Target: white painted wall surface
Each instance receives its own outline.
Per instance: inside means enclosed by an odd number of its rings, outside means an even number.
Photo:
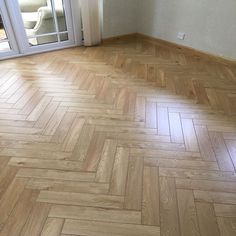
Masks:
[[[136,0],[103,0],[103,38],[107,38],[122,35],[134,33],[138,32],[137,31],[137,5],[138,1]]]
[[[236,0],[138,0],[138,32],[151,36],[187,46],[203,51],[228,58],[236,59]],[[186,32],[186,37],[184,41],[177,39],[178,32]]]
[[[213,54],[236,60],[236,0],[104,0],[103,38],[107,38],[115,36],[133,33],[137,32],[158,38],[190,47]],[[177,39],[178,32],[186,32],[186,37],[184,41]]]

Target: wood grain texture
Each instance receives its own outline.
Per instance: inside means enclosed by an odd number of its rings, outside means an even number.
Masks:
[[[110,193],[114,195],[121,195],[121,196],[125,194],[125,190],[127,177],[129,160],[129,150],[126,148],[118,148],[116,153],[114,167],[113,165],[112,176],[110,183]]]
[[[236,69],[235,64],[218,61],[212,58],[194,54],[168,44],[139,36],[133,35],[108,41],[99,46],[90,48],[80,47],[3,61],[0,64],[0,236],[36,235],[69,236],[74,235],[93,236],[127,236],[138,235],[187,236],[222,236],[235,235],[236,201],[236,142]]]
[[[223,204],[214,204],[215,213],[217,217],[236,217],[236,207],[235,205]]]
[[[160,218],[159,220],[160,212],[160,208],[159,203],[160,205],[159,195],[160,197],[159,188],[159,184],[158,169],[155,167],[146,167],[144,168],[143,179],[143,184],[142,211],[142,223],[146,225],[154,225],[159,226],[160,224]]]
[[[103,222],[111,222],[135,224],[141,224],[141,214],[139,211],[121,210],[109,209],[94,207],[71,206],[62,205],[54,205],[49,213],[49,217],[61,218],[65,218],[81,220],[101,221],[101,217]]]
[[[235,235],[236,231],[236,227],[235,229],[236,223],[236,219],[234,218],[225,218],[219,217],[218,220],[218,222],[220,230],[221,235],[230,236],[231,236]]]
[[[214,211],[213,204],[198,202],[197,201],[196,206],[198,219],[200,231],[202,236],[220,236],[220,234],[218,226],[216,217]]]
[[[175,236],[181,235],[180,232],[179,220],[178,211],[177,198],[176,194],[175,183],[173,178],[160,177],[160,209],[161,225],[162,235],[166,235]]]
[[[141,210],[142,194],[142,186],[143,166],[143,159],[142,157],[138,157],[136,158],[132,158],[129,163],[128,174],[126,187],[125,200],[125,207],[126,209],[135,210]]]
[[[160,235],[160,231],[159,227],[147,226],[138,225],[122,224],[111,224],[100,222],[87,221],[71,220],[66,220],[65,224],[63,228],[62,233],[68,234],[83,235],[88,235],[93,236],[98,235],[102,235],[106,236],[110,235],[119,236],[117,235],[130,236],[140,236],[144,235],[151,236],[156,236]]]
[[[42,230],[41,235],[44,236],[49,236],[47,235],[54,236],[59,236],[61,233],[62,228],[64,223],[64,219],[56,218],[47,218],[47,219]]]
[[[28,235],[28,236],[36,234],[40,234],[47,219],[50,208],[50,205],[46,203],[47,204],[41,203],[36,203],[32,209],[28,219],[21,232],[22,235]]]
[[[61,204],[75,205],[88,206],[92,206],[108,208],[118,208],[118,209],[123,207],[124,197],[118,196],[101,195],[82,193],[63,192],[47,191],[41,191],[38,197],[37,201],[40,202],[50,203]]]
[[[182,235],[192,235],[201,236],[200,231],[198,223],[196,208],[195,206],[193,192],[190,190],[177,190],[177,195],[179,211],[180,226]]]

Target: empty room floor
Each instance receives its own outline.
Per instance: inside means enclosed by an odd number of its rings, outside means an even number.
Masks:
[[[36,235],[51,236],[67,235],[102,236],[236,236],[236,228],[236,64],[197,54],[172,46],[134,36],[105,42],[102,46],[89,48],[79,47],[0,62],[0,236]]]

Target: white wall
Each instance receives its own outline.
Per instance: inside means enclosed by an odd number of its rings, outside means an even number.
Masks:
[[[103,38],[107,38],[122,35],[134,33],[138,32],[137,31],[137,0],[102,0],[104,1],[103,6]]]
[[[103,0],[104,4],[103,38],[106,38],[138,32],[144,34],[190,47],[227,58],[236,59],[236,0]],[[184,41],[177,39],[178,32],[186,32],[186,37]]]
[[[213,54],[233,59],[236,59],[236,0],[138,0],[138,32],[151,36],[187,46]],[[187,33],[184,41],[178,40],[177,35],[178,31]]]

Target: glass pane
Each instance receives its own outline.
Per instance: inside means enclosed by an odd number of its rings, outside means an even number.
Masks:
[[[9,43],[10,42],[0,42],[0,51],[2,52],[3,51],[7,51],[11,50]]]
[[[44,36],[40,36],[33,38],[29,38],[29,42],[30,46],[42,45],[45,44],[58,42],[58,40],[57,35],[46,35]]]
[[[55,14],[54,14],[52,5],[50,0],[31,0],[33,1],[27,0],[18,0],[19,2],[20,7],[24,25],[26,32],[27,35],[29,39],[29,43],[31,46],[44,44],[48,43],[57,42],[57,37],[55,36],[46,36],[37,38],[36,36],[41,35],[47,34],[56,33]]]
[[[57,33],[67,31],[67,30],[63,0],[18,0],[20,7],[24,25],[30,46],[35,46],[49,43],[53,43],[58,42],[58,38]],[[68,35],[59,36],[62,41],[68,40]],[[51,35],[44,35],[49,34]]]
[[[67,41],[68,39],[68,33],[62,33],[64,34],[60,34],[60,41]]]
[[[0,51],[7,51],[11,50],[8,40],[6,31],[5,30],[2,17],[1,18],[1,13],[0,15]]]
[[[5,30],[2,21],[0,24],[0,40],[5,40],[7,38]],[[0,18],[1,20],[1,16],[0,14]]]
[[[59,32],[62,32],[67,31],[66,21],[65,14],[64,5],[64,1],[62,0],[54,0],[55,7],[56,11],[57,20],[58,24]]]

